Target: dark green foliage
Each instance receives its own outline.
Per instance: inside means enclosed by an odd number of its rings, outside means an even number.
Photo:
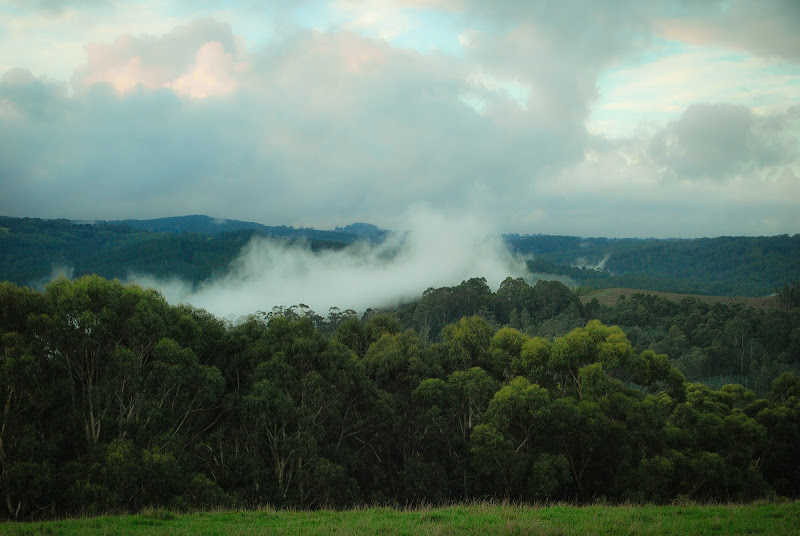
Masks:
[[[565,286],[507,280],[504,293],[492,294],[478,278],[442,293],[457,308],[485,314],[464,316],[442,327],[441,342],[428,343],[398,317],[373,311],[362,320],[333,311],[323,324],[329,336],[315,326],[321,322],[311,311],[290,308],[268,317],[255,316],[233,327],[190,305],[171,306],[156,292],[90,275],[74,280],[56,279],[43,292],[0,283],[0,485],[6,519],[19,519],[159,508],[176,510],[272,504],[289,507],[343,507],[366,503],[425,504],[484,498],[523,501],[671,501],[686,498],[705,501],[747,500],[800,493],[800,380],[792,368],[799,320],[797,309],[762,312],[734,306],[710,306],[691,300],[678,304],[638,295],[597,311],[598,315],[637,323],[636,328],[608,326],[595,319],[551,339],[535,336],[538,327],[576,305]],[[770,385],[759,393],[738,383],[716,388],[686,381],[676,366],[704,355],[697,372],[755,373]],[[495,325],[509,304],[530,312],[529,330]],[[432,310],[443,307],[427,293]],[[518,302],[510,286],[527,297]],[[638,334],[634,345],[624,331]]]
[[[100,274],[104,277],[126,279],[133,273],[167,278],[176,277],[195,284],[227,271],[231,262],[240,255],[243,247],[256,237],[284,240],[290,244],[300,240],[306,241],[311,249],[340,249],[362,237],[353,233],[304,230],[282,227],[258,229],[247,228],[209,235],[205,226],[198,227],[197,232],[175,233],[168,221],[161,225],[140,225],[137,229],[123,223],[76,224],[66,220],[44,220],[32,218],[0,218],[0,226],[7,230],[0,233],[0,279],[23,285],[42,287],[57,272],[66,270],[66,275]]]
[[[791,283],[785,282],[782,287],[777,292],[778,299],[781,306],[785,308],[789,308],[800,307],[800,281],[792,281]]]
[[[504,238],[513,252],[535,256],[527,265],[531,273],[556,274],[572,278],[575,282],[598,288],[624,287],[682,293],[734,296],[763,296],[772,293],[778,283],[800,280],[800,235],[765,237],[728,237],[689,239],[619,239],[566,237],[539,235],[505,235]]]
[[[592,316],[606,323],[619,325],[625,331],[637,351],[650,349],[668,356],[671,364],[680,368],[691,381],[701,381],[718,387],[730,382],[740,382],[763,395],[770,389],[771,381],[786,371],[800,372],[800,308],[762,310],[743,307],[739,304],[705,303],[693,298],[687,298],[678,303],[653,295],[635,294],[629,297],[621,296],[613,307],[599,306],[592,309]]]
[[[467,316],[480,316],[491,326],[506,325],[526,331],[531,331],[537,328],[560,335],[576,326],[585,324],[583,307],[578,297],[565,285],[557,281],[539,280],[532,286],[520,278],[508,278],[502,282],[497,292],[493,294],[484,278],[472,278],[454,287],[428,288],[419,300],[400,308],[396,313],[404,324],[414,329],[426,340],[440,340],[445,326]]]

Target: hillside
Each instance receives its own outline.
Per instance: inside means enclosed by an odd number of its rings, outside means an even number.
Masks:
[[[214,236],[225,233],[247,230],[259,231],[269,236],[293,238],[305,238],[315,240],[328,240],[350,242],[365,237],[373,239],[381,239],[389,232],[373,225],[362,223],[356,223],[332,230],[320,230],[306,227],[296,228],[292,226],[268,226],[254,222],[212,217],[204,215],[189,215],[188,216],[170,217],[144,220],[130,219],[104,221],[100,220],[91,222],[85,221],[77,221],[73,223],[82,224],[94,224],[123,225],[142,231],[176,233],[193,233],[210,236]]]
[[[244,246],[255,236],[275,238],[289,242],[304,241],[313,249],[340,249],[359,240],[380,241],[380,232],[365,238],[363,233],[348,230],[322,231],[308,228],[270,227],[230,220],[216,224],[208,216],[186,216],[188,217],[85,223],[77,223],[66,220],[52,220],[0,217],[0,279],[22,285],[41,286],[55,274],[77,276],[94,273],[104,277],[126,279],[132,272],[164,277],[177,277],[194,284],[225,272]]]
[[[600,305],[613,306],[621,296],[629,297],[635,294],[651,295],[666,299],[672,302],[679,303],[686,298],[692,298],[707,304],[721,303],[726,304],[739,303],[746,307],[751,307],[764,310],[774,309],[779,306],[776,296],[756,297],[739,297],[683,294],[628,288],[603,288],[581,296],[581,301],[584,305],[590,303],[593,299],[597,299]]]
[[[360,240],[379,244],[390,232],[366,223],[356,223],[330,230],[262,225],[258,223],[196,215],[148,220],[121,220],[87,223],[29,218],[0,218],[0,279],[20,284],[40,286],[54,274],[60,272],[76,276],[94,273],[109,278],[126,278],[132,272],[162,277],[176,277],[195,284],[225,272],[244,246],[255,236],[276,238],[290,242],[305,241],[314,249],[339,249]],[[682,294],[724,296],[769,296],[785,282],[800,280],[800,235],[764,237],[728,237],[693,239],[624,239],[590,238],[539,235],[503,235],[510,252],[527,258],[528,271],[540,277],[560,279],[595,288],[626,288]]]
[[[731,296],[768,296],[785,281],[800,280],[800,234],[766,237],[726,237],[691,239],[619,239],[534,235],[504,235],[509,248],[517,254],[529,256],[528,266],[531,272],[553,274],[569,277],[578,284],[601,288],[624,287],[687,294],[701,294]]]

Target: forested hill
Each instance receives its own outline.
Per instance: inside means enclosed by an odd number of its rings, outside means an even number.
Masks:
[[[381,242],[389,232],[369,224],[357,223],[329,230],[262,225],[257,223],[198,216],[186,216],[151,220],[122,220],[89,224],[60,220],[0,217],[0,279],[23,285],[41,286],[58,271],[75,276],[95,273],[107,278],[127,278],[131,272],[163,277],[176,277],[195,284],[227,271],[229,265],[253,236],[272,237],[289,241],[304,240],[314,249],[339,249],[357,241]],[[528,257],[528,269],[534,273],[571,279],[576,284],[599,288],[622,287],[683,293],[734,296],[763,296],[771,294],[785,282],[800,280],[800,235],[765,237],[729,237],[694,239],[617,239],[535,235],[503,235],[511,252]]]
[[[194,284],[225,272],[244,246],[255,236],[272,237],[292,242],[302,240],[313,249],[338,249],[354,242],[366,240],[379,241],[385,232],[374,227],[372,234],[358,224],[330,231],[303,228],[262,226],[258,224],[233,220],[217,221],[205,215],[153,220],[133,220],[85,223],[57,220],[0,217],[0,279],[23,285],[40,286],[60,271],[69,277],[95,273],[107,278],[127,278],[131,272],[166,277],[178,277]]]
[[[216,218],[203,215],[188,215],[190,216],[171,217],[143,220],[130,219],[105,221],[79,221],[73,222],[79,224],[90,223],[94,224],[125,225],[138,230],[154,232],[183,233],[194,233],[211,236],[229,232],[248,230],[258,231],[270,236],[294,238],[305,238],[315,240],[330,240],[344,242],[351,242],[361,237],[367,237],[371,239],[382,239],[389,232],[372,225],[363,223],[356,223],[342,227],[338,227],[333,230],[321,230],[306,227],[296,228],[292,226],[269,226],[253,222],[221,218]]]
[[[619,239],[537,235],[504,235],[505,240],[513,252],[531,256],[528,266],[533,273],[556,274],[569,277],[577,283],[598,288],[623,287],[683,293],[734,296],[762,296],[771,294],[786,281],[800,280],[800,234],[765,237],[728,237],[689,239]]]

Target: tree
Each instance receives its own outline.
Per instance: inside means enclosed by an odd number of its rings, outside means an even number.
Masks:
[[[447,364],[447,370],[462,370],[477,366],[481,367],[487,370],[492,370],[492,366],[489,360],[489,348],[494,332],[492,328],[486,320],[480,316],[462,317],[457,323],[447,325],[443,331],[443,346],[447,350],[449,360]]]
[[[508,379],[512,376],[513,364],[520,360],[523,347],[530,337],[513,328],[505,327],[497,331],[492,338],[489,347],[489,360],[495,377]]]
[[[427,468],[429,474],[437,475],[439,481],[426,484],[427,497],[438,497],[442,500],[451,500],[456,497],[470,498],[477,484],[469,468],[469,439],[499,385],[487,372],[480,368],[475,367],[466,371],[453,371],[445,381],[438,378],[430,378],[422,381],[413,393],[415,412],[415,433],[419,435],[417,447],[419,465]],[[425,495],[417,498],[424,499]]]
[[[480,425],[475,428],[472,434],[473,463],[476,471],[486,479],[492,488],[502,490],[506,499],[539,500],[562,496],[571,479],[567,458],[562,453],[552,453],[554,446],[551,435],[556,425],[553,420],[552,403],[548,391],[522,377],[517,377],[497,392],[492,399]]]
[[[788,309],[796,307],[800,307],[800,281],[795,280],[790,282],[784,282],[784,283],[780,290],[776,289],[777,298],[781,306]]]
[[[498,321],[502,323],[509,323],[513,327],[520,328],[512,323],[512,313],[517,317],[523,311],[528,311],[528,307],[532,306],[533,296],[533,288],[529,285],[521,278],[515,278],[507,277],[501,284],[494,297],[494,304],[495,315]]]

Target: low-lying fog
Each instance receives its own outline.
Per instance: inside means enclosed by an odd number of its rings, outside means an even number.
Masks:
[[[524,277],[526,273],[524,261],[511,255],[499,237],[490,233],[488,226],[476,218],[451,219],[426,209],[413,210],[404,228],[409,232],[394,234],[380,245],[356,244],[342,250],[312,252],[307,245],[287,245],[277,240],[258,238],[247,245],[224,277],[207,281],[194,288],[188,283],[177,279],[163,280],[140,274],[132,274],[128,280],[160,290],[170,303],[190,303],[230,320],[259,311],[269,311],[275,306],[307,305],[318,314],[326,316],[330,307],[351,308],[360,313],[370,307],[386,307],[419,297],[429,287],[453,286],[470,277],[484,277],[494,291],[507,276]]]

